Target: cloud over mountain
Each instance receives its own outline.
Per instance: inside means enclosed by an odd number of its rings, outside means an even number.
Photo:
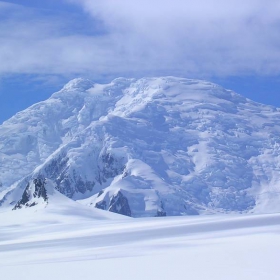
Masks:
[[[63,13],[48,13],[18,5],[0,4],[0,13],[5,14],[0,23],[0,36],[2,40],[0,51],[1,64],[0,73],[48,73],[63,74],[86,73],[91,70],[92,75],[116,74],[131,75],[147,75],[155,73],[203,76],[219,76],[241,74],[277,74],[280,70],[279,38],[280,8],[279,1],[272,0],[268,2],[263,0],[247,1],[225,1],[216,0],[208,1],[202,0],[194,2],[177,0],[153,1],[129,1],[115,0],[89,1],[85,0],[81,1],[70,0],[65,2],[77,4],[75,12]],[[85,15],[80,8],[81,4],[84,9]],[[9,14],[5,13],[9,8]]]

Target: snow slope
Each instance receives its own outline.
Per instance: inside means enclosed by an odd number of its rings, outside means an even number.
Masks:
[[[81,79],[72,80],[60,91],[54,94],[47,100],[36,104],[17,114],[0,126],[0,166],[1,170],[0,207],[11,210],[21,200],[28,183],[41,176],[47,179],[60,193],[83,204],[133,217],[188,215],[208,213],[242,213],[246,212],[263,213],[280,211],[279,161],[280,121],[280,109],[256,103],[220,86],[204,81],[172,77],[133,79],[118,78],[107,84],[95,84],[87,80]]]
[[[261,280],[265,279],[278,280],[280,271],[278,260],[280,245],[280,214],[254,215],[216,215],[133,219],[96,209],[84,208],[85,211],[91,211],[96,214],[91,216],[75,212],[66,202],[64,212],[57,208],[47,208],[34,211],[34,208],[25,209],[0,213],[0,256],[1,278],[10,280],[19,279],[25,280],[66,279],[120,279],[124,280],[137,279],[182,279],[237,280],[250,279]]]

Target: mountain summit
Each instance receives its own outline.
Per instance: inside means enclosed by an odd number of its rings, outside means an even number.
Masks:
[[[40,201],[47,207],[47,190],[37,184],[46,180],[58,191],[69,198],[89,206],[134,217],[176,215],[187,215],[222,212],[274,212],[280,210],[280,147],[280,109],[259,104],[210,82],[172,77],[154,78],[132,79],[118,78],[107,84],[98,84],[82,79],[75,79],[71,81],[47,100],[36,104],[18,113],[0,126],[0,164],[1,168],[0,207],[15,209],[34,206]],[[34,188],[33,196],[30,187]]]

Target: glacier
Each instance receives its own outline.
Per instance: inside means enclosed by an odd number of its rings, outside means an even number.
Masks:
[[[272,213],[280,211],[280,160],[280,109],[252,101],[232,91],[207,81],[173,77],[158,77],[137,79],[118,78],[107,84],[98,84],[80,77],[71,81],[48,99],[38,103],[18,113],[0,126],[0,209],[20,211],[23,207],[48,207],[50,203],[59,203],[59,199],[52,199],[52,196],[75,201],[86,206],[134,217],[189,215],[221,213]],[[36,188],[37,180],[44,180],[43,189]],[[44,194],[49,199],[44,199],[39,193]]]

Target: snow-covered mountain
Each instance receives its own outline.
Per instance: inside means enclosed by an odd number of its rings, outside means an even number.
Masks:
[[[254,102],[212,83],[204,81],[170,77],[132,79],[118,78],[107,84],[95,84],[85,79],[76,79],[71,81],[47,100],[36,104],[17,114],[0,126],[0,207],[15,209],[37,205],[48,206],[49,198],[58,191],[68,197],[82,204],[134,217],[195,214],[223,212],[275,212],[280,210],[280,109]]]

